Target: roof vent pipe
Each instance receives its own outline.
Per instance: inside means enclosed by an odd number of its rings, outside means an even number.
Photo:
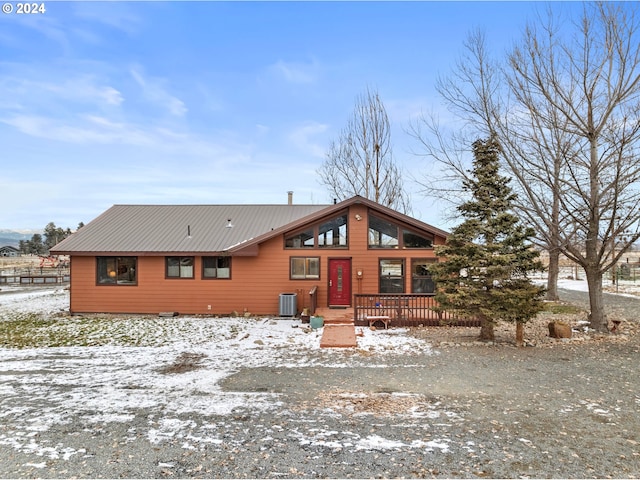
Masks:
[[[288,205],[292,205],[293,203],[293,191],[288,191]]]

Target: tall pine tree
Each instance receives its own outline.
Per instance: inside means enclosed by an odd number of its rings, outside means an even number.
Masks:
[[[529,272],[542,270],[538,252],[532,249],[529,240],[534,234],[533,229],[524,227],[511,210],[515,195],[509,185],[509,179],[499,174],[500,145],[494,137],[488,140],[478,140],[473,145],[474,160],[471,178],[464,183],[464,189],[471,194],[471,200],[459,205],[458,210],[465,221],[454,229],[444,246],[438,248],[437,255],[445,257],[445,261],[434,266],[433,271],[437,284],[436,299],[442,309],[477,318],[481,321],[480,339],[494,341],[494,324],[499,320],[517,322],[517,344],[523,344],[523,324],[541,311],[544,288],[532,284],[528,276]]]

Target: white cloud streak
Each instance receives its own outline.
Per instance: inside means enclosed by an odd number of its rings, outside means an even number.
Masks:
[[[284,79],[287,83],[298,84],[308,84],[315,83],[318,79],[320,71],[319,64],[315,61],[308,63],[290,62],[286,62],[282,60],[278,60],[277,62],[269,66],[269,70],[278,77]]]
[[[296,147],[312,157],[323,158],[326,150],[326,146],[314,139],[328,130],[328,125],[315,122],[307,122],[294,128],[289,135],[289,139]]]
[[[183,101],[167,92],[164,86],[165,81],[154,78],[145,77],[138,67],[130,70],[131,75],[139,86],[142,88],[144,97],[149,101],[155,105],[165,109],[175,116],[181,117],[187,113],[187,108]]]

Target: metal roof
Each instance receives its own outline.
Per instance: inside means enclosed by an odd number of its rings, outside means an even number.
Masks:
[[[343,210],[354,204],[361,204],[395,218],[419,230],[426,231],[446,238],[449,233],[357,195],[339,203],[331,205],[303,205],[293,204],[271,205],[115,205],[51,249],[52,254],[92,255],[101,254],[127,254],[148,255],[173,253],[180,254],[214,253],[249,254],[251,248],[268,239],[289,230],[300,228],[306,224]]]
[[[327,208],[327,205],[284,205],[115,205],[50,250],[55,254],[87,254],[104,252],[115,253],[172,253],[222,252],[245,242]]]

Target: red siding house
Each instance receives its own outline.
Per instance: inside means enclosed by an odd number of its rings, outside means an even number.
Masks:
[[[331,205],[297,205],[292,203],[277,205],[115,205],[50,250],[51,254],[69,254],[71,266],[70,307],[71,313],[144,313],[177,312],[181,314],[208,314],[227,315],[233,312],[270,315],[282,314],[283,300],[295,299],[295,314],[308,307],[311,297],[319,307],[351,307],[357,294],[387,295],[410,294],[422,295],[432,293],[434,286],[429,273],[429,265],[436,261],[434,246],[445,242],[446,232],[359,196]]]

